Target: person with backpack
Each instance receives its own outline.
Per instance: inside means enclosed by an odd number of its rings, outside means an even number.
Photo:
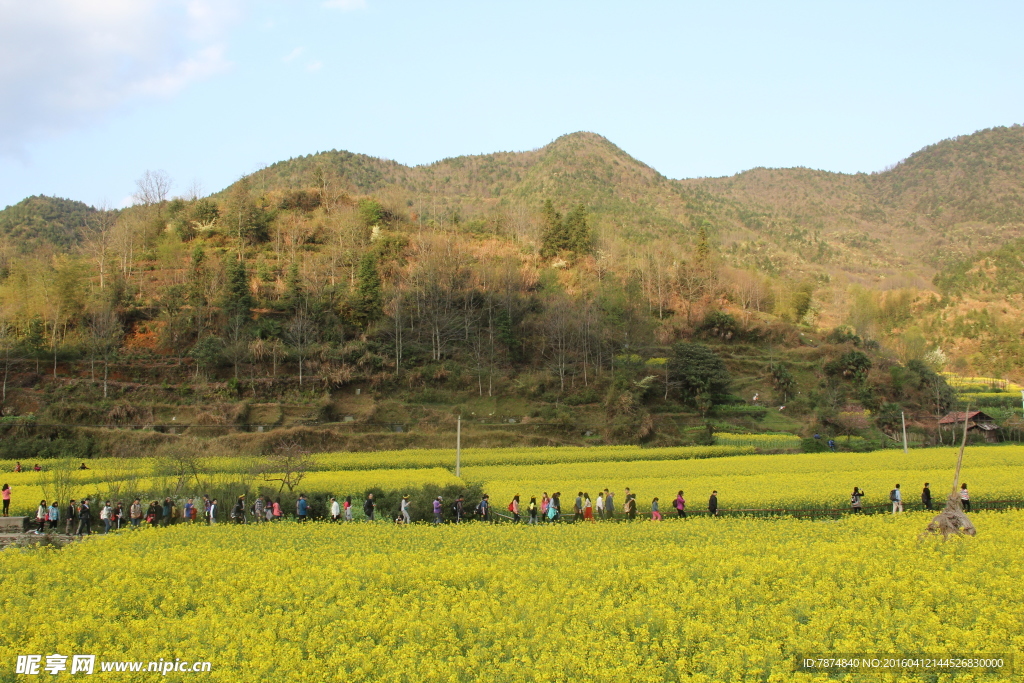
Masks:
[[[490,509],[489,496],[488,494],[484,494],[476,510],[478,515],[482,521],[490,521]]]
[[[512,514],[514,523],[520,522],[520,505],[519,494],[516,494],[513,498],[509,505],[508,509]]]
[[[677,511],[677,518],[686,518],[686,513],[685,509],[686,503],[683,490],[679,490],[677,496],[673,502],[673,506]]]
[[[859,514],[863,512],[863,507],[862,500],[864,493],[855,486],[851,495],[850,502],[852,513]]]
[[[627,493],[624,504],[624,513],[627,519],[631,521],[636,520],[637,509],[635,497],[635,494]]]
[[[903,512],[902,495],[901,496],[900,484],[896,484],[895,488],[890,493],[890,500],[892,503],[892,513]]]
[[[369,493],[363,504],[364,515],[368,521],[373,522],[375,519],[375,514],[376,506],[373,493]]]
[[[528,524],[537,525],[538,509],[538,505],[535,496],[532,496],[528,505]]]
[[[921,497],[924,510],[932,510],[932,498],[929,483],[925,482]]]

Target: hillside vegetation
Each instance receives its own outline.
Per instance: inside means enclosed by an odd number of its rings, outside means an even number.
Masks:
[[[278,162],[209,197],[171,198],[169,178],[147,171],[132,208],[104,212],[70,201],[35,196],[0,212],[0,354],[9,458],[70,450],[88,454],[150,446],[189,433],[270,449],[284,428],[323,448],[439,447],[448,445],[456,415],[468,421],[466,437],[473,445],[585,443],[706,444],[716,429],[837,436],[880,443],[895,438],[902,413],[916,442],[948,440],[933,423],[958,400],[939,370],[1013,377],[1024,355],[1020,337],[1020,241],[1024,219],[1024,128],[986,130],[930,146],[882,173],[847,175],[802,169],[755,169],[730,178],[670,180],[594,133],[574,133],[534,151],[450,158],[418,168],[337,150]]]

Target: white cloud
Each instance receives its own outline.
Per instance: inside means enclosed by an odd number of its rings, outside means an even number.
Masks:
[[[365,9],[367,5],[366,0],[323,0],[322,5],[327,8],[338,9],[346,11]]]
[[[304,51],[304,47],[297,47],[282,59],[285,62],[290,62],[300,56]]]
[[[169,97],[196,81],[229,69],[224,39],[228,26],[237,19],[237,0],[48,0],[42,1],[0,0],[0,154],[19,153],[26,142],[87,124],[117,108],[146,97]]]
[[[320,61],[313,61],[306,65],[307,70],[313,72],[317,71],[323,67],[323,63]]]

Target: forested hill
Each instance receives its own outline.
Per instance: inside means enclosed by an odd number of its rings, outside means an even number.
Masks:
[[[707,220],[718,246],[734,265],[787,274],[846,274],[856,283],[891,278],[898,284],[926,285],[941,265],[1002,243],[1009,236],[1024,235],[1024,127],[990,129],[937,143],[880,173],[850,175],[803,169],[755,169],[726,178],[670,180],[594,133],[569,134],[536,151],[456,157],[416,167],[345,152],[328,152],[279,162],[246,180],[270,191],[315,187],[318,178],[335,177],[339,189],[355,196],[372,194],[390,198],[394,204],[436,223],[485,220],[504,209],[540,206],[545,199],[556,198],[564,205],[583,203],[591,210],[598,233],[612,232],[635,245],[667,239],[692,244],[694,221]]]
[[[671,180],[594,133],[573,133],[533,151],[458,157],[416,167],[345,152],[327,152],[275,163],[208,197],[169,197],[170,179],[149,171],[139,181],[136,207],[103,212],[69,201],[34,196],[0,213],[0,401],[8,418],[32,414],[52,423],[142,426],[189,419],[204,427],[247,424],[278,426],[348,419],[350,423],[444,422],[456,414],[520,421],[526,416],[575,435],[596,432],[609,441],[679,442],[684,431],[714,416],[740,415],[732,427],[855,434],[890,430],[901,411],[918,427],[952,405],[939,369],[1017,378],[1024,361],[1024,299],[1012,290],[1024,279],[1015,236],[1022,236],[1024,134],[1014,126],[939,142],[880,174],[845,175],[804,169],[755,169],[730,178]],[[753,395],[767,397],[786,412],[753,410],[765,422],[747,420]],[[693,367],[706,376],[686,378]]]
[[[78,244],[89,220],[97,213],[95,209],[81,202],[45,196],[32,196],[0,211],[0,238],[4,238],[15,245],[23,252],[28,252],[43,244],[51,244],[61,248],[68,249]]]

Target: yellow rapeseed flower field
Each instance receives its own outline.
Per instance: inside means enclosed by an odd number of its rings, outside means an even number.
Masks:
[[[1019,599],[1020,567],[1024,565],[1024,512],[974,514],[979,536],[952,540],[917,539],[926,515],[850,517],[828,522],[746,518],[530,527],[473,523],[435,527],[426,525],[290,523],[241,526],[185,526],[122,532],[57,549],[0,551],[2,680],[29,680],[13,674],[16,655],[93,654],[103,661],[206,660],[213,666],[207,675],[169,673],[158,680],[260,681],[497,682],[509,681],[622,683],[756,681],[952,681],[950,674],[889,673],[832,678],[793,671],[798,655],[966,656],[1024,652],[1024,602]],[[103,673],[98,680],[153,681],[155,673]],[[966,672],[955,681],[1017,681],[1018,674],[985,675]]]

